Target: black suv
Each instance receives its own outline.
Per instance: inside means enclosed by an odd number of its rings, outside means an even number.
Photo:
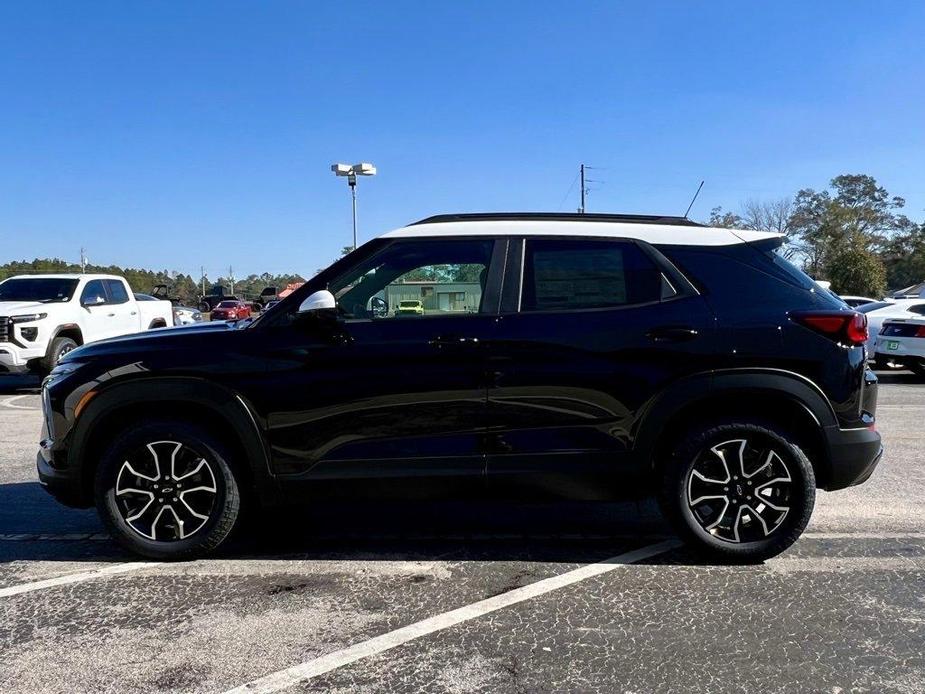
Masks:
[[[139,554],[160,558],[188,557],[217,548],[239,520],[242,500],[265,506],[369,491],[440,499],[468,493],[598,499],[657,493],[666,514],[686,540],[714,555],[751,562],[777,554],[794,542],[809,521],[817,488],[835,490],[865,481],[883,453],[874,422],[877,380],[865,364],[866,321],[776,253],[782,239],[772,234],[704,227],[679,218],[614,215],[488,214],[435,216],[375,239],[342,258],[256,320],[173,329],[93,343],[68,353],[43,384],[45,428],[37,463],[41,483],[65,504],[96,507],[113,536]],[[401,301],[420,301],[421,312],[395,312]]]

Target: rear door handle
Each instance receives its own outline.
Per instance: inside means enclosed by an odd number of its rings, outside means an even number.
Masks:
[[[662,326],[653,329],[646,333],[647,338],[655,342],[680,342],[692,340],[698,336],[698,331],[690,326]]]

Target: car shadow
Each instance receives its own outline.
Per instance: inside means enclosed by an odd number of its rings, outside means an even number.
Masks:
[[[213,558],[224,560],[292,561],[299,560],[377,561],[418,560],[493,561],[529,561],[567,563],[596,562],[672,536],[653,502],[548,502],[540,503],[395,501],[381,502],[337,502],[303,508],[258,512],[252,509],[246,524]],[[0,564],[16,561],[105,562],[138,561],[136,557],[107,537],[94,509],[70,509],[55,502],[37,482],[0,484]]]
[[[15,395],[36,394],[40,392],[42,379],[38,376],[30,374],[18,374],[0,373],[0,395]]]

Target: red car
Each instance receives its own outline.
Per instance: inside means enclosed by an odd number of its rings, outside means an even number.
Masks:
[[[241,301],[229,301],[221,301],[213,310],[210,315],[211,320],[240,320],[251,316],[251,307],[247,304]]]

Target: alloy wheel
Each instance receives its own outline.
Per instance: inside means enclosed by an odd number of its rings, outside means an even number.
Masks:
[[[209,460],[185,444],[173,441],[155,441],[137,449],[123,461],[116,478],[115,493],[116,505],[123,520],[133,531],[150,540],[170,542],[186,539],[202,529],[209,520],[216,505],[218,490],[215,473]]]
[[[786,463],[774,448],[761,442],[747,439],[733,439],[715,445],[701,452],[691,468],[686,484],[689,509],[700,526],[716,538],[733,543],[760,541],[769,536],[782,524],[790,511],[793,492],[793,479]]]

